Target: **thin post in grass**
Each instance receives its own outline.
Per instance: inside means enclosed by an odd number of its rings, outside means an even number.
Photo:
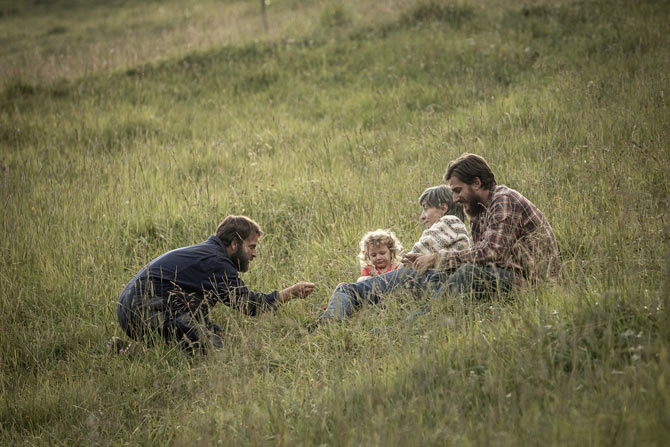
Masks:
[[[263,21],[265,32],[268,32],[269,30],[266,11],[266,0],[261,0],[261,8]]]

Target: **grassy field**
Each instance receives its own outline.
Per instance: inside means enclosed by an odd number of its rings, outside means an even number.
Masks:
[[[265,32],[258,1],[1,0],[0,9],[0,149],[2,205],[0,251],[0,445],[401,445],[668,445],[670,441],[670,222],[670,109],[670,6],[663,0],[449,1],[350,1],[274,0],[267,6],[269,30]],[[358,277],[357,244],[365,230],[391,227],[407,247],[420,236],[418,196],[425,188],[439,183],[448,161],[467,150],[487,157],[500,183],[521,191],[543,210],[554,227],[564,262],[560,283],[517,293],[506,302],[477,302],[465,297],[447,297],[411,326],[404,319],[425,302],[401,295],[387,298],[384,306],[364,308],[346,323],[306,333],[337,282]],[[267,233],[245,281],[256,290],[270,291],[304,279],[318,284],[314,295],[253,319],[220,305],[212,317],[225,327],[225,350],[192,359],[166,345],[120,357],[107,353],[105,342],[119,333],[114,304],[124,285],[148,260],[165,251],[204,240],[226,214],[247,214],[259,222]]]

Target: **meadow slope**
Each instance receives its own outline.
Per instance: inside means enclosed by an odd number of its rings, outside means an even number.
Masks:
[[[664,0],[511,1],[353,1],[275,0],[267,6],[271,29],[264,33],[257,2],[196,0],[159,2],[56,0],[0,4],[3,67],[0,71],[0,190],[3,203],[0,272],[0,444],[59,445],[363,445],[667,445],[670,441],[670,255],[670,125],[670,7]],[[466,297],[447,297],[411,326],[404,319],[425,302],[402,294],[388,297],[384,306],[363,308],[350,321],[307,333],[336,283],[357,278],[357,241],[366,230],[391,227],[407,247],[420,235],[418,196],[425,188],[439,183],[449,160],[468,150],[487,157],[499,182],[522,192],[542,209],[554,227],[564,263],[560,283],[519,292],[505,302],[478,302]],[[314,295],[255,318],[218,306],[212,317],[225,327],[225,349],[207,356],[190,357],[165,345],[119,357],[106,352],[106,340],[120,334],[113,306],[123,286],[146,262],[164,251],[204,240],[226,214],[249,214],[267,232],[245,281],[263,292],[305,279],[318,284]]]

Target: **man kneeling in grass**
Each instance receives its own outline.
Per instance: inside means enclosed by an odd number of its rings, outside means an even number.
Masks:
[[[117,304],[117,315],[119,323],[128,336],[136,340],[150,341],[154,334],[168,341],[176,341],[186,348],[203,350],[209,347],[221,347],[220,328],[209,319],[209,311],[216,303],[221,302],[250,315],[255,315],[266,309],[273,309],[290,299],[307,297],[314,290],[314,283],[300,282],[285,289],[265,294],[248,290],[238,272],[247,272],[250,263],[256,256],[256,250],[262,231],[258,224],[245,216],[228,216],[219,225],[215,234],[202,243],[170,251],[153,260],[136,275],[123,291]]]
[[[453,192],[455,202],[463,205],[470,219],[470,227],[473,246],[460,250],[442,250],[432,253],[407,253],[402,262],[411,273],[404,276],[419,289],[427,290],[430,285],[431,296],[470,294],[477,298],[485,299],[509,293],[513,287],[557,277],[560,261],[557,243],[550,224],[538,208],[520,193],[503,185],[497,185],[491,168],[483,157],[466,153],[449,163],[444,179]],[[364,301],[377,301],[380,293],[391,291],[397,284],[408,280],[389,277],[397,271],[375,277],[376,282],[364,287],[338,287],[331,298],[329,308],[321,318],[339,320],[350,314],[352,308]]]
[[[465,217],[462,206],[454,202],[451,189],[443,184],[426,189],[419,198],[419,203],[422,207],[421,219],[426,227],[419,240],[408,254],[403,257],[404,263],[410,255],[437,253],[442,250],[446,251],[461,250],[470,246],[470,239],[463,221]],[[343,283],[338,286],[329,301],[327,309],[321,317],[320,322],[332,319],[339,320],[351,314],[355,307],[359,306],[363,300],[373,303],[378,303],[382,296],[400,287],[414,290],[419,292],[431,289],[435,291],[446,278],[443,272],[432,271],[425,274],[418,274],[408,267],[400,267],[399,269],[352,284]]]

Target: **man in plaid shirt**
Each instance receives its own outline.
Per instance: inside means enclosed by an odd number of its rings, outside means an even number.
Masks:
[[[478,155],[466,153],[449,164],[444,179],[453,193],[453,202],[463,205],[470,219],[472,246],[459,250],[440,250],[436,253],[407,253],[403,258],[404,269],[400,269],[354,285],[339,285],[331,296],[328,310],[322,315],[315,326],[329,320],[340,320],[350,315],[353,307],[364,301],[378,302],[380,293],[389,293],[401,284],[416,290],[429,292],[433,298],[446,294],[471,294],[478,298],[489,298],[507,294],[514,286],[557,277],[560,266],[558,247],[551,227],[542,212],[519,192],[502,185],[497,185],[492,171],[485,159]],[[414,315],[425,313],[427,306]]]
[[[452,293],[470,292],[481,297],[510,292],[513,286],[555,278],[560,267],[560,261],[557,243],[551,226],[541,211],[520,193],[503,185],[497,185],[493,173],[485,159],[478,155],[466,153],[450,163],[443,179],[452,188],[455,202],[463,204],[470,219],[470,226],[473,245],[463,250],[449,252],[445,251],[426,255],[410,253],[405,256],[404,264],[420,274],[430,270],[445,271],[454,271],[439,292],[447,290]]]

